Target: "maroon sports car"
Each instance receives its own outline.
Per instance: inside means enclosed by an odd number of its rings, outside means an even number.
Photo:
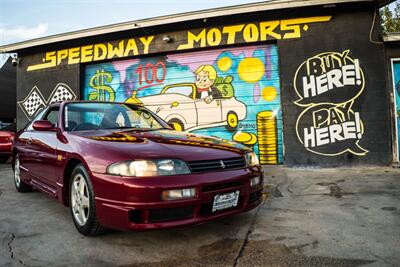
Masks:
[[[46,108],[16,136],[13,154],[14,177],[16,189],[20,192],[26,192],[35,188],[47,193],[69,207],[76,227],[83,235],[98,235],[108,228],[125,230],[130,229],[143,230],[199,223],[253,209],[261,203],[263,172],[256,155],[250,150],[242,145],[225,140],[175,131],[157,116],[144,107],[122,103],[90,102],[64,102]]]

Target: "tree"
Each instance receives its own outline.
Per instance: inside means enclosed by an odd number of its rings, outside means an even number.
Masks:
[[[393,11],[390,9],[388,5],[384,7],[380,10],[380,14],[382,22],[383,31],[386,32],[400,32],[400,1],[396,1],[395,3],[395,7]]]

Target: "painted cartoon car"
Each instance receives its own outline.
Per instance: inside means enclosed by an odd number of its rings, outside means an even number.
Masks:
[[[235,98],[232,91],[227,85],[221,84],[215,88],[220,92],[219,96],[214,98],[208,102],[198,98],[195,83],[179,83],[165,86],[162,90],[160,94],[138,98],[144,105],[166,121],[176,129],[182,131],[204,128],[217,126],[215,124],[226,122],[226,127],[230,132],[236,129],[239,121],[246,118],[246,105]]]

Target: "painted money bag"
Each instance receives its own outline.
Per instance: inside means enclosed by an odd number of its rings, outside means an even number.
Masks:
[[[230,98],[234,96],[234,89],[232,85],[233,77],[229,75],[224,78],[220,77],[217,77],[214,83],[214,87],[221,93],[223,99],[224,98]]]

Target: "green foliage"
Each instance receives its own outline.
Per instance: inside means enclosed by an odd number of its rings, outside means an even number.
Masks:
[[[400,1],[396,1],[395,3],[395,7],[393,11],[387,6],[383,7],[380,11],[380,14],[382,22],[383,31],[386,32],[400,32]]]

